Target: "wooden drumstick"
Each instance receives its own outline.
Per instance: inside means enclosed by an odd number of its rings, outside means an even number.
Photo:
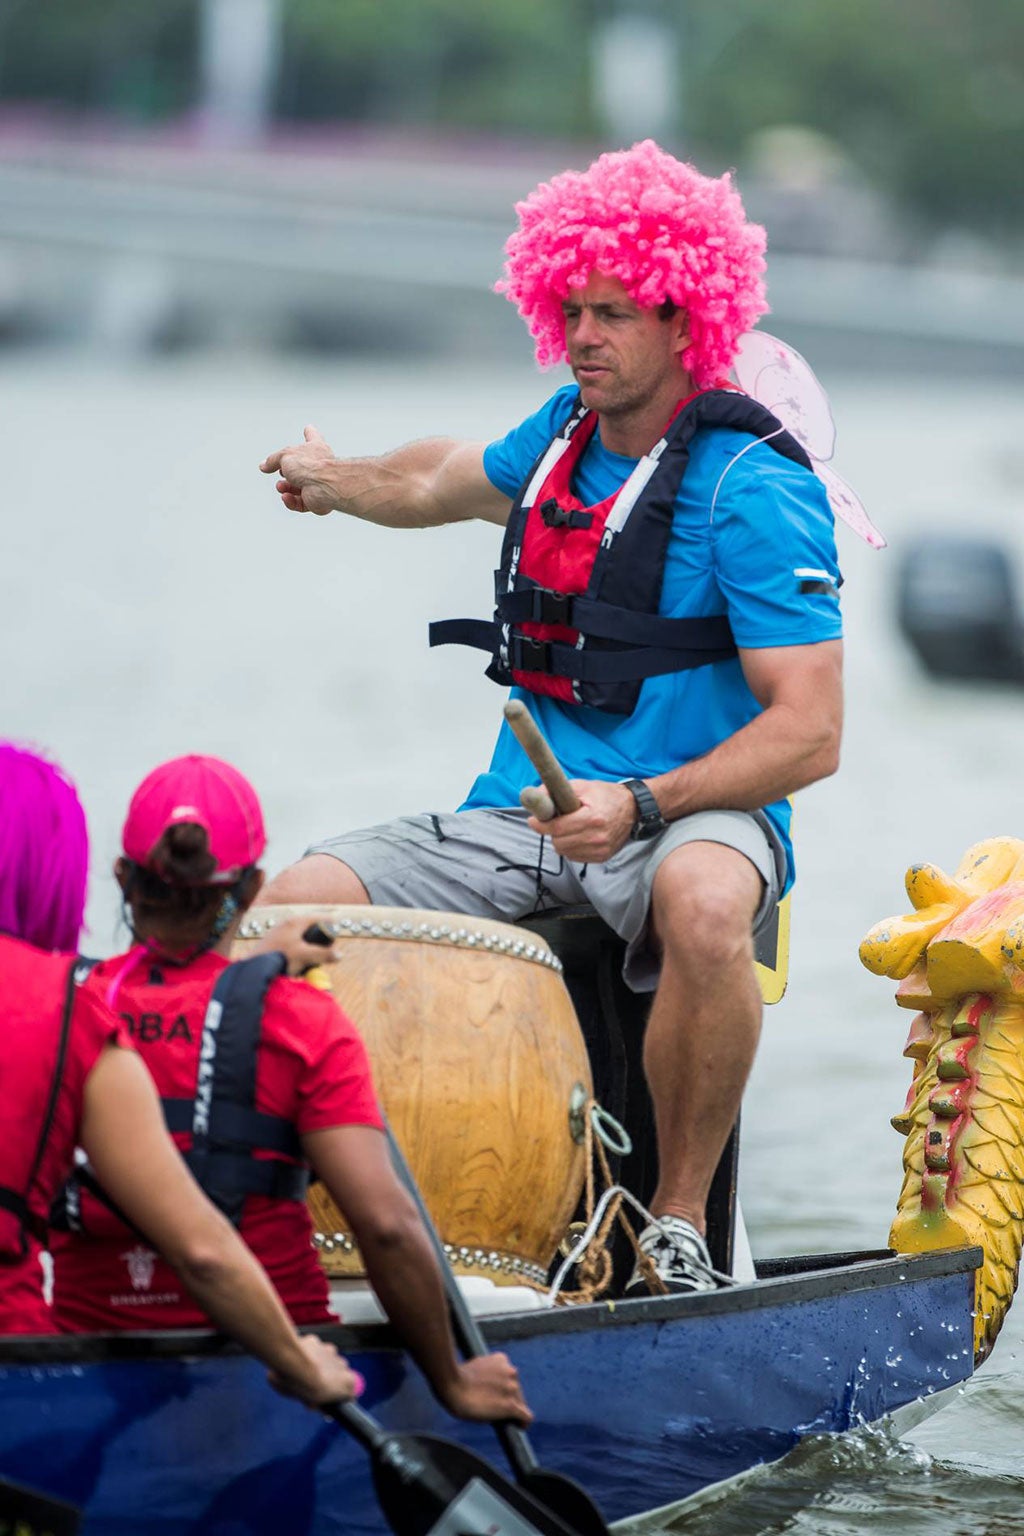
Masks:
[[[536,769],[551,801],[554,812],[560,815],[569,813],[579,808],[580,802],[546,740],[522,701],[514,699],[504,705],[504,716]],[[541,819],[550,819],[550,815],[545,817],[521,796],[524,806]]]
[[[526,786],[520,792],[520,802],[538,821],[548,821],[554,818],[557,813],[552,798],[542,786]]]

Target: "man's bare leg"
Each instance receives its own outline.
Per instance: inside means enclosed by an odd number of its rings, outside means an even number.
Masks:
[[[752,923],[764,889],[760,874],[745,856],[723,844],[695,843],[681,846],[666,858],[655,875],[652,899],[652,923],[662,951],[662,973],[645,1034],[644,1067],[654,1106],[659,1158],[659,1183],[650,1203],[653,1214],[683,1216],[702,1234],[706,1229],[705,1206],[715,1170],[740,1108],[743,1091],[753,1062],[761,1024],[762,1002],[753,964]]]
[[[279,904],[307,904],[324,905],[369,903],[370,898],[358,876],[344,863],[328,854],[311,854],[274,876],[264,885],[257,899],[258,905]]]

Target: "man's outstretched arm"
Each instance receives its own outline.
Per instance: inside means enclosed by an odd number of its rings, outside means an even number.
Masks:
[[[339,460],[314,426],[304,428],[304,442],[270,454],[260,466],[263,473],[279,475],[275,486],[289,510],[325,515],[335,509],[386,527],[419,528],[478,518],[504,526],[511,506],[509,499],[492,485],[483,468],[483,444],[442,438],[415,441],[379,457]]]

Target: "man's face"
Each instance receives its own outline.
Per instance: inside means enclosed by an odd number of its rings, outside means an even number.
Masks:
[[[618,278],[593,273],[584,288],[571,290],[562,304],[568,357],[586,407],[610,416],[625,414],[644,406],[666,389],[683,388],[688,382],[680,357],[690,341],[685,313],[680,311],[666,321],[653,309],[644,309],[635,304]]]

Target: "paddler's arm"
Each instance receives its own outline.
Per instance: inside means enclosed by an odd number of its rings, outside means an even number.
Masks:
[[[707,753],[674,770],[644,779],[667,822],[706,809],[757,810],[837,771],[842,722],[842,641],[830,640],[811,645],[739,650],[745,678],[763,712]],[[636,804],[631,793],[620,784],[572,780],[582,804],[580,810],[544,823],[530,820],[534,829],[550,837],[559,855],[579,862],[603,862],[626,844],[636,820]]]
[[[379,457],[338,459],[315,427],[305,427],[303,444],[289,446],[269,455],[260,466],[262,473],[279,475],[275,486],[289,510],[323,515],[336,510],[386,527],[422,528],[478,518],[504,526],[512,502],[490,482],[483,468],[484,444],[437,437],[413,442]]]
[[[80,1139],[96,1175],[114,1201],[174,1267],[189,1290],[217,1326],[233,1336],[270,1369],[272,1383],[281,1391],[313,1406],[354,1397],[359,1380],[333,1347],[314,1337],[300,1339],[265,1272],[225,1218],[204,1196],[168,1135],[154,1085],[140,1058],[131,1051],[108,1045],[86,1079]]]
[[[413,1202],[395,1174],[383,1132],[368,1125],[348,1125],[307,1133],[302,1136],[303,1151],[349,1223],[364,1260],[373,1290],[440,1401],[456,1417],[481,1420],[510,1420],[525,1426],[533,1420],[519,1387],[517,1372],[505,1355],[498,1353],[462,1363],[456,1358],[444,1289],[434,1254]]]

